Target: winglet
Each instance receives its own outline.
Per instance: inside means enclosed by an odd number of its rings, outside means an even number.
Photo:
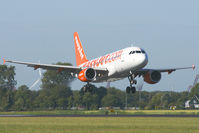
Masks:
[[[194,71],[195,69],[195,65],[193,63],[192,68]]]
[[[3,64],[7,63],[6,62],[6,61],[3,57]]]

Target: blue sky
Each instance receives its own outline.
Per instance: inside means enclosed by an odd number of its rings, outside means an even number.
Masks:
[[[126,0],[122,1],[112,0],[102,0],[98,1],[88,0],[79,1],[53,0],[37,0],[31,1],[24,0],[0,1],[0,58],[15,60],[35,62],[41,61],[41,63],[55,63],[59,61],[65,62],[69,62],[75,65],[75,58],[73,38],[73,33],[77,30],[88,58],[91,59],[132,45],[144,48],[149,57],[149,63],[146,68],[165,68],[189,66],[193,64],[199,66],[198,58],[199,40],[199,18],[198,14],[199,10],[199,1],[195,0],[188,1],[186,0],[169,0],[165,1],[151,0]],[[198,69],[195,71],[188,70],[176,71],[170,75],[166,74],[162,74],[162,79],[157,85],[150,85],[144,84],[144,90],[171,90],[172,87],[175,91],[182,91],[192,84],[196,74],[198,73]],[[29,86],[38,78],[39,74],[31,68],[21,65],[16,65],[16,78],[19,85],[25,84]],[[124,79],[110,84],[124,91],[128,84],[128,80]],[[77,80],[72,85],[72,89],[78,89],[84,84]],[[99,85],[107,86],[104,83]]]

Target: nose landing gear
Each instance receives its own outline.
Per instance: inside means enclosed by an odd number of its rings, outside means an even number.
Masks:
[[[128,94],[132,92],[133,93],[137,92],[136,91],[136,87],[133,86],[133,84],[137,84],[137,80],[136,82],[134,74],[132,74],[128,76],[128,77],[130,84],[131,85],[126,88],[126,93],[128,93]]]

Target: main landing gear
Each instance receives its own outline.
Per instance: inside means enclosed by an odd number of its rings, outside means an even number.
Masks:
[[[134,74],[132,74],[128,76],[128,77],[130,84],[131,85],[126,88],[126,93],[128,93],[128,94],[132,92],[133,93],[137,92],[136,91],[136,87],[133,86],[133,84],[137,84],[137,80],[136,82]]]
[[[81,91],[84,93],[88,92],[93,93],[94,91],[92,86],[88,83],[82,87]]]

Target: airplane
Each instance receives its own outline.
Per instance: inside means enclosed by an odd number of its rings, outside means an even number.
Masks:
[[[54,70],[60,72],[64,71],[77,78],[81,81],[87,83],[83,89],[84,92],[92,92],[92,88],[91,88],[89,83],[110,82],[116,81],[128,77],[128,78],[130,85],[126,87],[126,93],[135,93],[136,91],[136,86],[132,86],[138,82],[134,79],[137,77],[143,77],[144,81],[148,83],[149,84],[154,84],[158,83],[161,79],[161,73],[164,72],[168,72],[168,74],[170,74],[174,71],[184,69],[195,69],[195,65],[192,65],[192,67],[171,68],[165,69],[145,69],[144,67],[147,65],[148,61],[148,56],[144,49],[137,47],[128,47],[124,49],[119,50],[115,52],[107,54],[103,56],[90,60],[88,60],[82,46],[79,36],[77,32],[74,32],[74,39],[76,59],[76,66],[69,66],[59,65],[45,64],[26,62],[6,60],[4,58],[4,65],[6,62],[26,65],[29,67],[33,67],[35,70],[39,68],[45,69],[48,70]]]

